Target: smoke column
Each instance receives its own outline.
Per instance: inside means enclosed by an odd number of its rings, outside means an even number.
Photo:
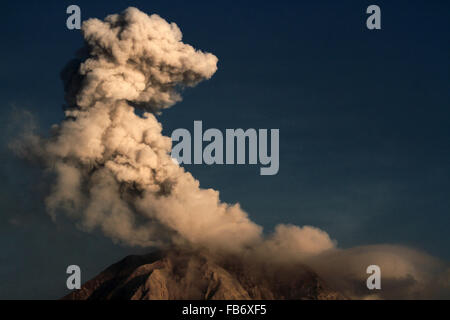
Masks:
[[[217,69],[217,59],[214,55],[196,50],[191,46],[182,42],[182,35],[179,28],[173,23],[169,24],[157,15],[149,16],[134,8],[129,8],[122,13],[108,16],[102,21],[94,18],[83,23],[82,32],[85,39],[87,58],[74,70],[70,64],[63,73],[65,80],[67,108],[65,112],[66,118],[60,125],[54,126],[51,139],[34,138],[34,152],[39,154],[55,178],[51,193],[46,200],[46,206],[53,217],[63,213],[77,220],[82,228],[88,230],[99,228],[106,235],[125,244],[144,246],[160,245],[169,242],[186,242],[193,245],[236,250],[260,240],[261,228],[250,221],[238,205],[220,203],[218,191],[199,189],[199,182],[170,158],[171,139],[161,134],[162,127],[153,113],[169,107],[181,100],[178,89],[195,85],[213,75]],[[140,116],[136,114],[136,108],[142,112]]]
[[[53,127],[49,139],[31,134],[25,135],[20,146],[20,153],[39,159],[53,179],[51,192],[45,200],[48,211],[54,219],[62,213],[76,221],[80,228],[89,231],[98,229],[113,240],[128,245],[149,247],[170,245],[195,247],[219,253],[258,257],[280,263],[309,262],[325,275],[332,273],[322,257],[327,256],[335,261],[337,270],[348,271],[345,265],[354,255],[350,252],[338,250],[335,242],[322,230],[308,226],[278,225],[272,235],[263,238],[261,227],[250,220],[238,204],[231,205],[221,202],[217,190],[201,189],[198,181],[170,158],[171,139],[162,135],[162,127],[154,114],[181,101],[180,89],[197,85],[201,81],[211,78],[216,71],[218,59],[213,54],[200,51],[182,42],[182,33],[176,24],[167,22],[156,14],[149,16],[135,8],[129,8],[122,13],[107,16],[104,20],[90,19],[83,23],[82,31],[86,44],[81,63],[70,63],[63,72],[67,105],[64,122]],[[400,264],[410,272],[423,278],[422,273],[410,266],[412,260],[397,247],[385,247],[383,252],[397,252],[388,263],[396,265]],[[414,261],[424,261],[421,253],[414,253]],[[365,261],[370,264],[376,262],[367,257],[372,251],[368,249]],[[431,263],[427,257],[427,269]]]

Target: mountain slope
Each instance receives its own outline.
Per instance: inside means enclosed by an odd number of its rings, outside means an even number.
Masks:
[[[76,290],[62,298],[69,300],[79,300],[92,299],[96,300],[115,299],[151,300],[158,299],[232,300],[241,299],[345,299],[341,294],[329,288],[314,272],[303,266],[296,266],[295,272],[280,269],[275,272],[267,272],[263,269],[245,268],[237,263],[220,265],[211,258],[199,253],[182,254],[178,252],[172,252],[166,253],[158,252],[141,256],[129,256],[108,268],[91,280],[85,283],[80,290]]]

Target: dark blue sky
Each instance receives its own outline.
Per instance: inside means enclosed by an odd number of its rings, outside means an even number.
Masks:
[[[200,49],[214,53],[219,59],[219,69],[212,79],[184,92],[184,100],[160,116],[167,136],[177,127],[192,129],[194,120],[202,120],[204,128],[280,128],[280,170],[277,176],[259,176],[259,166],[186,166],[205,186],[220,190],[222,201],[239,202],[255,221],[269,230],[277,223],[309,224],[324,229],[343,247],[379,243],[397,243],[419,248],[446,260],[450,260],[450,179],[450,1],[349,1],[193,2],[167,1],[6,1],[0,12],[2,49],[0,53],[0,127],[1,131],[0,194],[0,298],[56,298],[65,293],[65,268],[70,264],[80,264],[84,281],[125,255],[143,250],[115,245],[101,235],[81,233],[68,221],[51,222],[42,201],[46,186],[42,184],[38,170],[27,166],[11,154],[6,145],[18,131],[17,114],[24,110],[32,111],[44,132],[53,124],[62,120],[63,89],[58,73],[82,43],[81,33],[65,28],[67,5],[79,4],[83,19],[106,16],[134,5],[146,13],[157,13],[167,20],[176,22],[184,34],[184,41]],[[382,30],[370,31],[365,28],[366,9],[369,4],[379,4],[382,14]]]

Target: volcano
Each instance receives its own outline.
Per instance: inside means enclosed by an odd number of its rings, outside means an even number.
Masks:
[[[190,300],[272,300],[276,299],[303,300],[329,300],[346,299],[345,296],[329,287],[316,273],[304,265],[282,266],[274,266],[267,263],[263,265],[247,265],[236,259],[220,260],[201,253],[183,253],[176,251],[156,252],[145,255],[131,255],[112,265],[95,277],[87,282],[80,288],[63,297],[64,300]]]

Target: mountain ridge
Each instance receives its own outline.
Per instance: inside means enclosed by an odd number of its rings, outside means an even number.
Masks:
[[[66,295],[62,300],[212,300],[268,300],[279,299],[326,300],[347,299],[340,293],[332,289],[313,271],[302,265],[290,266],[288,270],[284,267],[249,266],[233,260],[224,263],[202,253],[172,251],[166,252],[159,251],[144,255],[130,255],[107,268],[95,277],[83,284],[81,288]]]

